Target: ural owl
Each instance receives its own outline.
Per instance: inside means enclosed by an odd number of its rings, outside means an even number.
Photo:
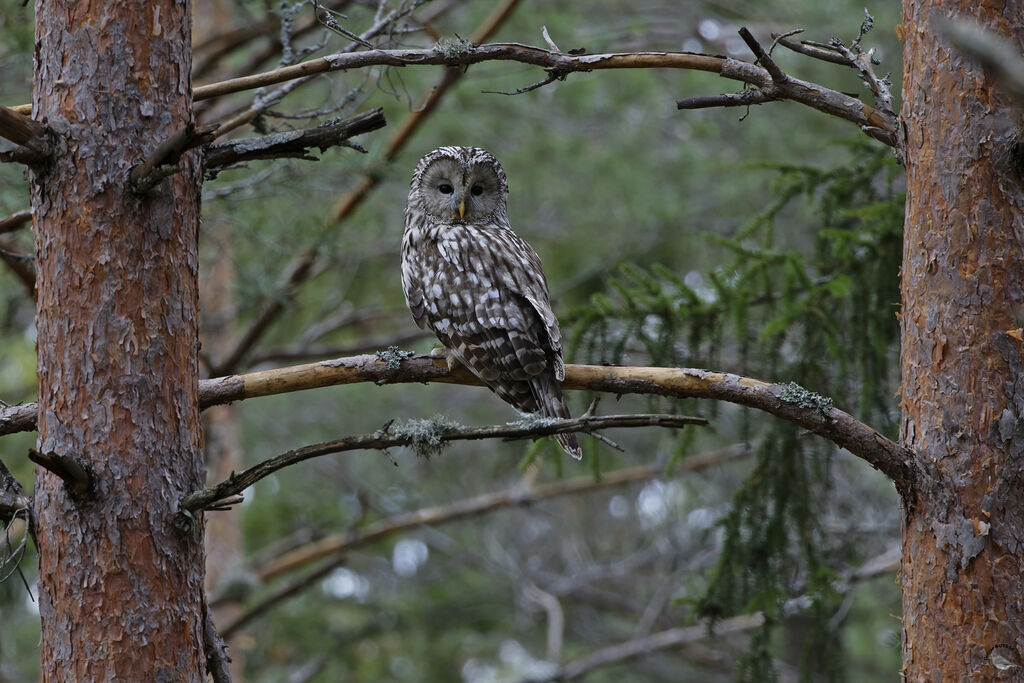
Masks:
[[[546,281],[537,252],[511,229],[506,216],[507,180],[498,159],[480,148],[445,146],[424,156],[415,169],[408,198],[402,249],[402,283],[406,301],[419,328],[429,327],[453,356],[504,400],[520,411],[562,418],[570,417],[560,386],[564,373],[559,325],[551,309]],[[560,434],[555,437],[567,454],[581,459],[581,450],[574,434]]]

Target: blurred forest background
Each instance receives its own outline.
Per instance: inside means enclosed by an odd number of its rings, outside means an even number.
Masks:
[[[676,111],[677,98],[734,91],[739,85],[708,74],[670,70],[579,73],[526,94],[502,95],[543,79],[542,70],[510,61],[470,66],[394,155],[387,151],[401,123],[445,76],[443,67],[362,69],[313,77],[232,136],[298,128],[381,106],[390,125],[355,140],[367,150],[328,149],[319,161],[254,161],[205,183],[201,237],[205,375],[240,372],[386,349],[430,350],[434,341],[416,329],[399,289],[399,249],[408,184],[417,159],[442,144],[476,145],[495,153],[509,174],[511,223],[542,257],[566,340],[567,362],[698,367],[803,385],[894,438],[898,419],[897,311],[903,174],[887,150],[848,124],[790,102],[740,109]],[[234,511],[207,513],[210,592],[241,676],[250,681],[542,681],[562,664],[667,630],[761,612],[742,629],[593,670],[587,681],[896,680],[899,671],[898,502],[893,486],[866,464],[791,425],[727,404],[625,396],[604,398],[599,413],[676,412],[709,417],[710,428],[610,430],[622,453],[584,436],[584,463],[568,462],[552,442],[458,443],[428,461],[404,449],[339,454],[305,462],[260,482]],[[753,60],[736,31],[746,25],[767,47],[771,34],[804,28],[803,39],[853,41],[864,18],[864,4],[847,0],[718,0],[707,2],[522,0],[488,40],[543,45],[542,25],[561,48],[592,52],[686,50]],[[439,416],[468,425],[504,423],[517,415],[484,388],[368,383],[255,399],[207,413],[206,443],[213,484],[228,472],[302,445],[377,430],[387,421]],[[226,1],[195,3],[195,86],[347,48],[350,39],[315,24],[311,3]],[[0,235],[0,399],[9,404],[35,400],[35,370],[30,229]],[[432,45],[438,38],[470,37],[500,3],[438,0],[422,3],[335,2],[341,27],[360,35],[391,10],[413,9],[368,42],[381,47]],[[0,582],[0,681],[33,681],[38,676],[39,622],[34,600],[5,559]],[[14,3],[0,17],[0,101],[10,106],[31,100],[33,12]],[[527,507],[496,504],[428,525],[402,524],[404,514],[528,486],[546,497]],[[777,48],[773,56],[789,74],[868,97],[854,73]],[[869,6],[876,27],[864,40],[899,86],[898,5]],[[28,184],[19,166],[0,166],[0,218],[28,209]],[[0,439],[0,457],[23,482],[32,482],[32,433]],[[217,121],[253,105],[253,92],[197,104],[198,121]],[[362,529],[381,533],[320,556],[311,551]],[[339,203],[370,176],[377,180],[353,209],[336,221]],[[30,589],[38,572],[30,543],[19,565]],[[594,397],[571,391],[572,413],[582,413]],[[18,546],[24,530],[11,529],[3,556]],[[282,52],[282,16],[293,38]],[[238,343],[255,328],[254,344]]]

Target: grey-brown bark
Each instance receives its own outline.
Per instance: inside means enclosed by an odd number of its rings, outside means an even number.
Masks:
[[[200,485],[197,343],[197,251],[199,168],[193,153],[184,154],[181,173],[166,180],[147,197],[138,197],[129,189],[128,170],[151,153],[159,141],[191,120],[190,4],[161,0],[141,6],[115,2],[89,3],[56,0],[36,3],[35,119],[44,120],[59,138],[48,167],[34,171],[31,186],[36,239],[39,408],[39,451],[80,458],[93,476],[90,492],[76,496],[52,473],[38,468],[33,510],[38,526],[43,679],[50,681],[124,680],[195,681],[204,680],[202,587],[203,571],[202,533],[182,537],[169,522],[179,497]]]
[[[1019,113],[992,77],[941,38],[940,17],[967,16],[1024,46],[1024,5],[1020,2],[904,1],[905,67],[902,114],[906,132],[907,195],[902,288],[903,417],[900,440],[936,473],[921,480],[906,504],[903,565],[904,674],[909,681],[1020,680],[1024,672],[1024,495],[1020,477],[1024,446],[1024,372],[1019,331],[1024,294],[1024,190],[1011,152],[1019,137]]]

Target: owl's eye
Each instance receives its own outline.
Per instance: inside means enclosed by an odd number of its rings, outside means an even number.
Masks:
[[[442,183],[438,188],[441,193],[446,194],[452,194],[454,190],[453,185],[446,183]]]
[[[472,196],[480,196],[483,192],[483,187],[479,184],[474,184],[470,189]]]

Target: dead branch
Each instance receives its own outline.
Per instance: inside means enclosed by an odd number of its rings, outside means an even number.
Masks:
[[[19,146],[14,150],[0,155],[0,160],[18,162],[28,164],[36,164],[44,162],[51,155],[50,133],[47,127],[25,115],[16,108],[11,108],[0,106],[0,136]]]
[[[73,455],[41,452],[34,449],[28,449],[28,459],[59,477],[73,494],[80,497],[86,495],[92,488],[92,477],[87,466],[81,458]]]
[[[920,477],[913,452],[888,438],[846,413],[831,406],[826,398],[785,385],[770,383],[737,375],[700,369],[577,365],[567,365],[563,388],[620,394],[653,394],[681,398],[703,398],[727,401],[767,412],[817,434],[863,459],[890,478],[904,497],[914,491]],[[464,368],[448,369],[446,360],[426,355],[413,355],[392,369],[376,355],[363,355],[200,381],[200,403],[202,408],[245,399],[341,384],[372,382],[379,384],[440,382],[481,386],[481,381]],[[0,408],[0,435],[34,428],[36,404]]]
[[[33,213],[29,210],[23,210],[0,220],[0,234],[16,231],[26,224],[31,222]]]
[[[178,505],[182,512],[193,513],[221,504],[224,500],[241,492],[272,473],[307,459],[345,451],[370,449],[383,450],[399,446],[409,446],[428,453],[440,450],[445,443],[463,440],[479,440],[495,438],[514,440],[574,432],[591,432],[611,428],[659,427],[680,428],[689,425],[708,425],[706,418],[663,414],[644,414],[638,415],[583,416],[571,419],[540,418],[532,420],[528,418],[519,423],[481,427],[462,427],[434,421],[425,421],[422,432],[418,427],[391,431],[391,423],[372,434],[355,435],[292,450],[253,466],[212,487],[185,496]]]
[[[378,108],[340,121],[329,122],[315,128],[298,131],[293,131],[211,145],[204,148],[205,166],[208,176],[227,166],[249,160],[291,157],[315,161],[317,157],[310,155],[310,149],[317,148],[322,152],[330,147],[346,144],[351,137],[384,127],[386,123],[382,110]]]
[[[18,145],[25,145],[34,139],[45,135],[47,131],[46,126],[18,112],[0,105],[0,136]]]
[[[136,194],[145,195],[163,179],[181,171],[177,164],[184,152],[192,148],[211,141],[216,126],[204,126],[197,129],[195,123],[190,121],[158,145],[152,153],[141,163],[133,167],[129,174],[130,185]]]
[[[778,81],[767,68],[727,58],[679,52],[647,52],[586,55],[568,54],[516,43],[473,44],[465,42],[457,45],[440,44],[431,49],[403,50],[369,50],[331,55],[272,71],[199,87],[193,93],[198,100],[251,89],[330,71],[377,66],[437,65],[462,67],[486,61],[513,61],[535,65],[560,75],[597,70],[629,68],[667,68],[708,71],[758,87],[774,99],[789,99],[855,123],[865,130],[879,130],[871,136],[892,146],[896,128],[894,117],[843,93],[787,76],[779,70],[774,76],[786,76]]]

